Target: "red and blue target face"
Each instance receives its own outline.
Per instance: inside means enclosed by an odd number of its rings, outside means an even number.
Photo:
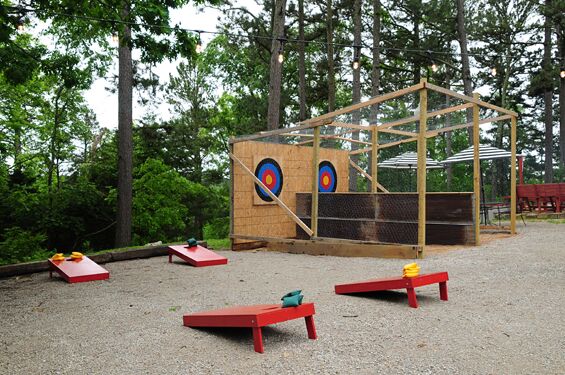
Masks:
[[[274,195],[278,197],[282,191],[283,181],[283,176],[281,168],[275,160],[267,158],[261,161],[257,166],[255,170],[255,175]],[[263,201],[270,202],[274,200],[257,184],[255,184],[255,189],[258,195]]]
[[[319,165],[319,192],[335,192],[337,187],[337,174],[335,168],[330,161],[322,161]]]

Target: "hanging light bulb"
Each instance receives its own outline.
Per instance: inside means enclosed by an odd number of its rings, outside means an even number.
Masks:
[[[280,43],[280,44],[278,52],[278,61],[279,63],[283,63],[284,59],[284,44],[286,40],[285,38],[279,38],[277,39]]]
[[[201,53],[203,49],[202,43],[201,41],[200,32],[198,32],[198,38],[197,43],[195,49],[196,53]]]
[[[355,70],[359,69],[360,65],[360,54],[361,46],[355,45],[354,46],[354,57],[352,67]]]
[[[356,59],[353,61],[353,65],[352,66],[354,70],[357,70],[359,67],[359,63],[358,59]]]
[[[565,79],[565,67],[563,67],[562,69],[561,67],[560,76],[561,78]]]
[[[491,74],[494,78],[497,74],[497,70],[496,67],[492,67],[491,70]]]
[[[117,33],[117,32],[114,31],[112,34],[112,42],[117,43],[119,41],[119,37]]]
[[[437,72],[438,68],[437,64],[434,63],[436,62],[432,63],[431,68],[433,72]]]
[[[17,22],[17,28],[18,32],[24,32],[25,30],[25,20],[23,16],[19,18]]]

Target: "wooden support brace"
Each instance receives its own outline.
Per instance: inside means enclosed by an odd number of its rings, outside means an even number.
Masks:
[[[371,182],[373,182],[373,179],[371,175],[370,175],[366,172],[357,164],[351,160],[349,160],[351,166],[359,172],[362,176],[366,178]],[[376,182],[376,186],[382,191],[388,193],[390,192],[380,184],[381,183]],[[376,191],[377,190],[373,191],[376,192]]]
[[[243,162],[230,152],[229,157],[239,165],[247,174],[251,176],[255,183],[259,185],[283,210],[287,215],[307,233],[312,236],[313,231],[284,204],[276,195],[272,193],[270,189],[262,183],[249,168],[247,168]]]

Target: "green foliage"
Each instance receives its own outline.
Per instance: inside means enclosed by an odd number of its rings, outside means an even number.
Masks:
[[[222,238],[224,239],[208,239],[206,240],[209,248],[218,249],[216,250],[226,249],[230,249],[231,245],[230,239],[226,238]]]
[[[181,203],[189,196],[199,189],[161,161],[153,159],[148,159],[134,171],[135,179],[133,186],[133,210],[134,244],[141,244],[160,240],[165,241],[173,239],[180,239],[185,232],[186,226],[185,220],[188,214],[188,208]]]
[[[5,228],[0,238],[0,264],[8,264],[23,261],[27,261],[44,258],[43,259],[47,258],[49,254],[44,246],[46,239],[46,235],[39,233],[34,233],[30,231],[24,230],[18,227]]]

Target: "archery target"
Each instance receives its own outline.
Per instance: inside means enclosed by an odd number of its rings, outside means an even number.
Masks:
[[[328,161],[322,161],[319,165],[319,192],[335,192],[337,187],[337,175],[336,170],[332,163]]]
[[[283,183],[283,174],[281,168],[277,162],[270,158],[265,158],[258,163],[255,171],[255,175],[274,195],[278,197],[282,191]],[[255,184],[255,190],[258,196],[265,202],[272,202],[273,200],[264,190],[264,189],[257,184]]]

